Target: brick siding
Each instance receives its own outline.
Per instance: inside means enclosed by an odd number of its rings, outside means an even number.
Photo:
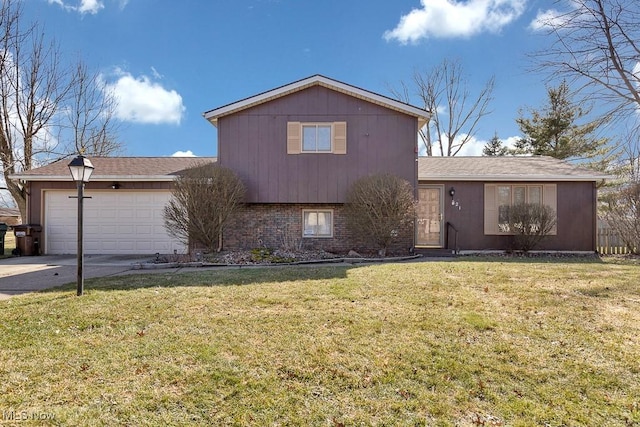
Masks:
[[[322,250],[339,254],[345,254],[351,250],[355,250],[363,255],[376,253],[377,248],[370,243],[354,237],[347,229],[341,204],[248,204],[242,210],[226,227],[223,236],[223,247],[227,250],[250,249],[264,247],[275,249],[302,250]],[[303,209],[333,209],[333,238],[314,238],[302,237],[302,215]],[[388,249],[387,254],[408,254],[413,246],[413,226],[401,231],[401,233]]]

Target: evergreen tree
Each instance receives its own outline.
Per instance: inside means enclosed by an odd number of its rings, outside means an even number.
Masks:
[[[524,136],[516,142],[515,154],[523,154],[544,155],[562,159],[592,159],[605,153],[604,147],[609,141],[605,138],[598,138],[593,134],[602,123],[601,119],[580,124],[577,123],[589,114],[589,109],[585,110],[572,102],[572,97],[567,83],[563,81],[558,88],[548,88],[548,104],[540,110],[530,109],[531,117],[527,119],[521,115],[516,120]]]
[[[486,143],[483,149],[483,156],[502,156],[506,155],[508,151],[507,148],[502,145],[502,141],[499,138],[497,132],[496,132],[490,141]]]

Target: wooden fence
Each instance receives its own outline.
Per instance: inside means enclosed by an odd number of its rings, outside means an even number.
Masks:
[[[597,249],[600,254],[614,255],[619,254],[626,254],[631,253],[618,234],[613,230],[609,228],[598,228],[597,237]]]

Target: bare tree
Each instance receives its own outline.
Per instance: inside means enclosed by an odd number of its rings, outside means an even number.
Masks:
[[[174,187],[171,199],[164,209],[165,227],[169,233],[187,245],[201,244],[211,251],[220,251],[222,247],[221,237],[224,227],[229,219],[239,210],[244,201],[246,190],[244,185],[234,172],[227,168],[214,164],[208,164],[188,169],[174,181]]]
[[[604,213],[611,227],[617,230],[625,240],[638,242],[637,214],[638,204],[637,185],[640,181],[640,122],[638,112],[640,108],[640,7],[639,1],[619,0],[574,0],[567,2],[557,0],[558,9],[545,14],[537,20],[537,26],[545,31],[552,40],[551,47],[536,53],[534,57],[540,70],[549,72],[553,78],[565,78],[578,88],[583,98],[594,102],[604,116],[627,128],[627,132],[622,136],[622,150],[617,170],[621,180],[612,191],[605,191],[605,204]]]
[[[362,239],[368,239],[378,246],[380,255],[385,257],[387,249],[396,237],[408,226],[412,224],[415,217],[415,200],[412,187],[410,183],[396,176],[388,174],[379,174],[361,178],[353,183],[348,192],[345,207],[345,213],[348,226],[354,235]]]
[[[66,66],[55,42],[48,40],[43,30],[36,24],[23,25],[21,0],[5,0],[0,3],[0,160],[7,187],[21,213],[24,222],[26,218],[26,190],[19,182],[9,179],[10,175],[31,169],[55,159],[63,158],[84,148],[85,154],[104,155],[116,146],[110,113],[112,102],[107,96],[104,107],[99,106],[99,90],[92,86],[95,82],[95,77],[90,77],[84,65],[80,64],[76,69]],[[68,136],[70,128],[73,136]]]
[[[414,71],[412,85],[401,82],[399,90],[391,88],[392,93],[398,99],[408,103],[416,96],[427,111],[431,112],[431,118],[428,124],[418,132],[426,150],[427,155],[455,156],[468,143],[474,138],[480,120],[489,113],[489,104],[492,99],[495,80],[492,76],[481,89],[477,96],[473,96],[467,86],[467,82],[464,76],[461,64],[457,61],[445,59],[442,63],[425,73]]]
[[[82,153],[86,155],[99,156],[112,155],[122,150],[117,138],[119,123],[114,120],[116,104],[113,94],[107,91],[104,83],[99,75],[90,73],[87,67],[83,62],[79,61],[76,65],[73,76],[73,84],[70,90],[69,104],[65,111],[66,119],[60,128],[62,133],[59,140],[67,141],[69,146],[65,147],[65,152],[72,153]],[[65,130],[69,131],[71,135],[65,137]]]
[[[41,153],[51,151],[45,128],[57,111],[57,106],[67,95],[69,87],[65,70],[61,69],[57,47],[53,44],[47,44],[35,26],[22,28],[20,0],[5,0],[0,7],[0,20],[1,25],[0,43],[0,157],[8,189],[20,210],[24,221],[26,214],[26,190],[19,183],[8,179],[10,174],[32,168],[34,161]]]
[[[575,83],[590,99],[599,101],[599,105],[618,118],[626,119],[632,116],[629,112],[640,108],[640,46],[640,3],[636,1],[622,0],[573,0],[569,2],[556,0],[556,4],[561,7],[565,6],[565,11],[555,10],[539,18],[537,25],[546,31],[553,41],[551,47],[534,54],[540,69],[551,73],[554,79],[560,77]]]

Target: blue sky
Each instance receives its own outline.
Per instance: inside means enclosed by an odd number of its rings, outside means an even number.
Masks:
[[[414,70],[428,70],[446,58],[460,60],[473,95],[492,75],[497,80],[491,114],[483,120],[477,134],[478,141],[462,154],[480,154],[483,143],[497,133],[503,140],[519,135],[515,119],[521,107],[542,107],[547,97],[543,76],[530,73],[527,54],[544,47],[547,40],[533,28],[536,18],[554,6],[551,0],[216,0],[24,0],[25,18],[38,21],[59,43],[66,59],[82,58],[90,67],[99,72],[121,102],[118,113],[124,125],[120,134],[125,147],[124,156],[169,156],[178,153],[191,153],[198,156],[215,156],[217,152],[217,130],[201,116],[206,111],[317,73],[384,95],[390,95],[389,85],[395,86],[402,80],[409,81]]]

